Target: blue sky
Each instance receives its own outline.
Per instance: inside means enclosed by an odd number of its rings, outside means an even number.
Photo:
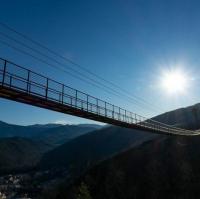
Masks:
[[[101,90],[76,79],[55,69],[49,68],[48,66],[5,46],[0,43],[0,57],[8,59],[51,77],[54,79],[125,108],[131,111],[136,112],[145,116],[152,116],[177,108],[191,105],[199,102],[200,92],[199,92],[200,52],[200,1],[172,0],[165,1],[159,0],[140,0],[136,1],[122,0],[105,0],[97,1],[93,0],[75,1],[31,0],[27,1],[23,0],[16,1],[8,0],[2,1],[1,4],[0,21],[10,26],[37,41],[52,49],[60,54],[69,58],[89,70],[127,90],[133,95],[143,98],[155,106],[159,106],[159,110],[154,111],[145,107],[137,107],[134,103],[129,103],[126,99],[115,97]],[[0,119],[10,123],[25,124],[57,122],[62,121],[72,123],[81,123],[90,121],[18,103],[0,99]],[[189,76],[187,92],[183,95],[168,96],[160,86],[161,81],[160,77],[163,71],[179,67]],[[1,32],[25,42],[23,39],[0,26],[0,32]],[[7,40],[0,35],[0,40]]]

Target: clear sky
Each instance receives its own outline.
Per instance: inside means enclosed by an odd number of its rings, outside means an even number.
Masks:
[[[8,59],[51,77],[54,79],[120,106],[145,116],[151,116],[177,108],[191,105],[199,102],[200,96],[199,82],[200,66],[200,1],[184,0],[105,0],[98,1],[94,0],[78,0],[74,1],[60,0],[20,0],[16,1],[10,0],[2,0],[1,3],[0,21],[8,25],[57,52],[63,56],[67,57],[89,70],[129,91],[132,95],[143,98],[160,109],[155,111],[143,106],[139,107],[135,106],[134,102],[130,103],[125,99],[113,96],[104,91],[87,84],[55,69],[49,68],[48,66],[5,46],[0,43],[0,57]],[[10,123],[25,124],[57,122],[76,123],[90,122],[90,121],[18,103],[0,99],[0,119]],[[187,75],[187,86],[184,93],[169,95],[160,87],[163,71],[176,70],[177,68]],[[8,35],[16,38],[24,42],[29,43],[18,36],[0,26],[0,31]],[[0,40],[6,41],[23,49],[23,48],[11,41],[0,35]],[[76,66],[70,65],[76,69]]]

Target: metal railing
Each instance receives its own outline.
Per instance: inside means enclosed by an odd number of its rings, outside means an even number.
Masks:
[[[85,93],[65,85],[49,78],[37,73],[18,65],[6,60],[0,58],[0,84],[3,88],[12,89],[34,96],[39,97],[45,100],[56,102],[64,106],[69,106],[81,111],[90,113],[124,123],[131,124],[134,126],[140,127],[157,132],[161,132],[169,134],[190,135],[194,135],[199,134],[195,131],[192,131],[178,128],[150,119],[146,118],[142,116],[124,109]]]

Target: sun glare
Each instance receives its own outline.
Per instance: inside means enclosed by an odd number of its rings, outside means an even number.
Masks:
[[[171,94],[177,94],[184,93],[186,91],[188,83],[187,80],[187,76],[182,71],[176,70],[174,71],[168,71],[163,74],[162,81],[162,86],[165,90],[166,91]]]

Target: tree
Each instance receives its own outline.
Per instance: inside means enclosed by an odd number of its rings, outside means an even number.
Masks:
[[[88,186],[83,182],[82,182],[78,189],[78,193],[77,194],[76,199],[92,199],[92,198],[89,191]]]

